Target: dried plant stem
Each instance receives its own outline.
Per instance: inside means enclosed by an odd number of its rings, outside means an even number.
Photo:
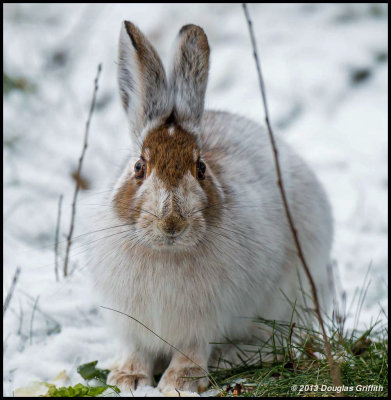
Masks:
[[[316,286],[309,268],[304,256],[302,249],[289,207],[283,183],[281,171],[278,156],[278,151],[270,122],[266,96],[266,92],[261,70],[252,23],[247,7],[246,3],[242,4],[248,27],[250,35],[253,51],[253,55],[255,60],[264,109],[265,115],[265,120],[273,152],[278,183],[285,211],[297,250],[298,256],[302,264],[310,284],[314,307],[317,318],[322,331],[326,355],[330,369],[331,376],[334,386],[341,386],[341,381],[339,368],[335,363],[331,353],[331,349],[325,328],[324,322],[321,314],[319,301]]]
[[[3,318],[8,307],[14,291],[16,285],[18,280],[19,276],[21,270],[19,266],[18,266],[15,272],[11,285],[9,292],[7,294],[3,307]]]
[[[59,198],[58,207],[58,211],[56,227],[55,240],[54,246],[55,260],[55,275],[57,283],[59,281],[58,264],[58,253],[59,233],[60,229],[61,211],[63,197],[62,193]]]
[[[290,327],[289,338],[288,346],[289,352],[290,361],[295,373],[296,373],[296,365],[292,349],[292,340],[293,330],[296,324],[293,322]]]
[[[33,329],[33,323],[35,314],[35,310],[36,310],[40,295],[39,297],[39,294],[35,300],[33,307],[31,318],[30,325],[30,345],[32,345]]]
[[[96,96],[97,94],[99,77],[101,72],[102,67],[99,63],[96,77],[94,81],[94,88],[93,95],[85,128],[84,141],[82,152],[80,157],[77,171],[76,176],[76,184],[73,198],[71,219],[69,232],[67,238],[67,244],[64,263],[64,277],[68,276],[68,268],[69,256],[72,238],[74,227],[74,223],[76,212],[76,206],[77,198],[80,186],[80,179],[82,166],[85,154],[88,144],[88,140],[89,128],[96,101]]]

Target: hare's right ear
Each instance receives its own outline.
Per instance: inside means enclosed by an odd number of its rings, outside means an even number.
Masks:
[[[118,76],[121,99],[129,120],[133,134],[140,138],[141,133],[148,123],[168,116],[172,108],[169,98],[167,86],[167,78],[161,61],[156,51],[140,30],[135,25],[128,21],[124,21],[121,29],[119,45],[119,57]]]

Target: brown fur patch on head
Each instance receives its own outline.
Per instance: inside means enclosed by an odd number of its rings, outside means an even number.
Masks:
[[[138,189],[141,184],[140,180],[138,180],[133,176],[124,182],[116,194],[113,200],[114,209],[120,219],[128,221],[132,223],[136,222],[141,212],[140,207],[133,203],[133,198]]]
[[[171,198],[171,203],[164,206],[161,212],[167,219],[161,223],[168,225],[175,225],[171,219],[175,216],[179,224],[184,224],[189,215],[194,215],[191,224],[195,230],[202,220],[208,225],[218,225],[221,220],[224,208],[230,203],[231,196],[224,182],[228,177],[224,176],[222,165],[226,159],[226,155],[229,149],[216,146],[212,149],[204,146],[201,159],[206,163],[206,172],[203,180],[197,177],[197,166],[200,155],[200,151],[198,147],[196,137],[187,131],[176,125],[175,121],[169,120],[166,124],[150,131],[147,135],[142,147],[141,157],[145,159],[146,171],[144,178],[137,178],[133,171],[133,165],[129,166],[130,170],[125,173],[125,177],[113,200],[114,209],[118,217],[122,220],[133,224],[139,222],[140,218],[146,217],[152,220],[150,216],[144,213],[142,208],[145,201],[150,201],[144,196],[149,196],[147,192],[135,200],[138,189],[152,173],[159,178],[163,186],[174,194],[177,187],[187,196],[192,196],[190,191],[195,182],[184,180],[183,192],[180,186],[183,178],[189,172],[199,184],[206,196],[197,206],[197,210],[189,210],[181,206],[176,203],[176,197]],[[153,203],[148,208],[151,212],[155,212]],[[204,219],[199,219],[200,214]],[[186,182],[190,183],[189,187]]]
[[[147,177],[154,170],[156,175],[162,180],[168,189],[176,187],[187,171],[191,172],[193,176],[196,176],[196,165],[194,161],[194,151],[196,151],[198,157],[199,152],[196,142],[195,136],[179,127],[169,124],[163,126],[149,132],[144,141],[142,149],[142,155],[148,160],[147,167]]]

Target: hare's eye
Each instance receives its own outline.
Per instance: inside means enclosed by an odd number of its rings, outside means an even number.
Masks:
[[[134,168],[135,173],[135,177],[138,178],[143,178],[145,173],[145,162],[141,159],[137,161]]]
[[[204,162],[200,160],[198,160],[197,165],[197,178],[200,180],[204,179],[205,177],[206,166]]]

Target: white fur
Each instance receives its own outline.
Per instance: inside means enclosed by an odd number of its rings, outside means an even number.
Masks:
[[[166,189],[154,172],[141,185],[130,208],[141,202],[143,208],[156,216],[142,212],[135,225],[123,226],[99,232],[95,245],[92,276],[101,305],[109,307],[134,317],[171,344],[186,353],[198,354],[205,364],[216,362],[212,356],[217,347],[208,343],[235,340],[251,342],[260,337],[266,339],[251,319],[259,316],[269,319],[290,321],[292,308],[284,295],[293,303],[297,299],[297,311],[304,302],[298,279],[299,274],[304,285],[302,289],[309,294],[308,285],[298,258],[296,249],[281,200],[270,142],[265,130],[252,121],[229,113],[206,111],[203,116],[198,140],[203,150],[220,155],[216,161],[223,172],[219,175],[207,164],[207,171],[222,199],[221,222],[204,220],[203,213],[193,213],[205,206],[206,196],[197,180],[190,173],[185,175],[177,188]],[[289,204],[306,259],[316,282],[324,308],[328,305],[327,270],[332,240],[332,219],[329,205],[322,187],[311,170],[285,142],[277,138],[278,153]],[[118,313],[106,311],[110,325],[123,346],[123,354],[134,354],[150,366],[159,358],[166,357],[167,363],[175,352],[172,348],[137,322]],[[156,225],[174,201],[190,226],[174,246],[158,245],[164,240]],[[100,226],[109,228],[124,224],[116,215],[113,208],[107,207],[99,219]],[[110,204],[135,162],[132,158],[109,200]]]
[[[127,230],[122,227],[110,230],[111,237],[97,241],[93,278],[98,291],[103,296],[100,304],[110,307],[135,317],[173,345],[184,350],[192,345],[207,346],[208,342],[250,338],[253,327],[240,317],[260,317],[289,321],[292,309],[279,291],[283,290],[293,302],[296,298],[300,304],[302,299],[296,274],[299,266],[295,248],[286,219],[276,181],[270,144],[264,131],[256,124],[230,114],[207,112],[204,117],[204,141],[227,143],[233,151],[221,162],[227,179],[224,183],[234,195],[235,205],[223,210],[223,227],[229,231],[211,227],[211,231],[223,233],[226,238],[212,232],[207,233],[207,245],[202,242],[179,253],[149,250],[145,255],[136,244],[128,251],[123,248],[127,243],[149,243],[145,237],[129,238],[134,230],[129,226],[129,233],[113,234]],[[284,142],[278,140],[279,155],[289,202],[308,263],[323,296],[327,290],[326,266],[329,260],[332,232],[330,209],[322,188],[306,164]],[[152,354],[171,353],[171,348],[133,320],[114,313],[107,313],[115,323],[115,331],[130,348],[136,346]],[[168,195],[151,176],[151,180],[160,190],[155,190],[144,208],[148,209],[155,203],[154,212],[161,210]],[[112,210],[108,211],[103,226],[122,225]],[[199,207],[194,196],[186,200],[190,209]],[[240,141],[237,135],[239,125],[241,130]],[[100,234],[107,237],[107,231]]]

